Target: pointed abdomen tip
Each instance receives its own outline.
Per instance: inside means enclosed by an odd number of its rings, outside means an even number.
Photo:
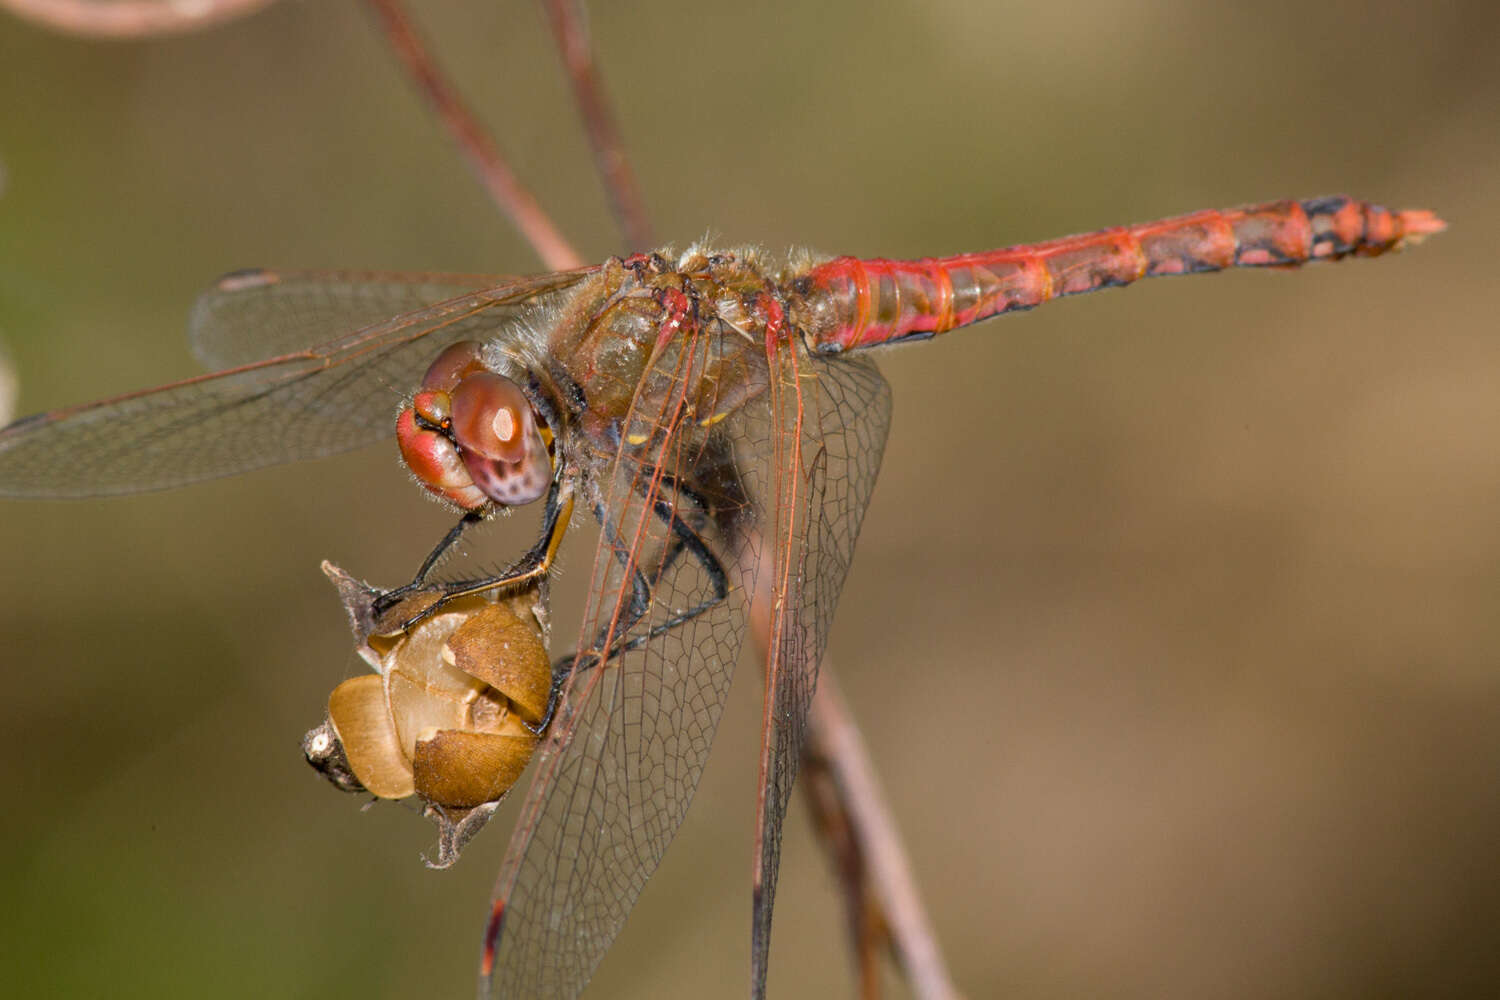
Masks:
[[[1417,242],[1427,237],[1444,231],[1447,227],[1447,223],[1433,212],[1426,210],[1404,210],[1399,213],[1404,232],[1405,239],[1409,242]]]

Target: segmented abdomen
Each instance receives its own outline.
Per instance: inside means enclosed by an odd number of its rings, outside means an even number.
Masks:
[[[1002,313],[1034,307],[1053,298],[1131,283],[1144,277],[1216,271],[1232,267],[1293,267],[1315,260],[1378,255],[1442,230],[1444,223],[1426,210],[1391,212],[1383,207],[1339,195],[1302,201],[1284,201],[1220,211],[1205,211],[1174,218],[986,252],[910,261],[840,257],[814,267],[785,284],[788,313],[815,352],[832,353],[936,335]]]

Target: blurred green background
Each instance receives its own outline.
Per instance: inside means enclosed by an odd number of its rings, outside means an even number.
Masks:
[[[1243,272],[1078,299],[885,357],[897,397],[894,433],[831,644],[833,658],[886,784],[958,982],[970,997],[1483,995],[1500,991],[1500,390],[1494,235],[1500,228],[1500,9],[1492,3],[919,2],[713,5],[654,1],[593,5],[593,35],[661,235],[903,257],[973,250],[1244,201],[1339,192],[1441,212],[1453,229],[1411,255],[1284,274]],[[296,745],[335,683],[359,670],[320,558],[393,584],[448,522],[406,482],[388,448],[157,495],[100,502],[0,505],[0,778],[9,807],[0,831],[0,977],[17,996],[467,996],[505,828],[491,829],[453,871],[424,871],[428,825],[396,806],[362,811],[307,770]],[[192,374],[182,332],[192,297],[221,271],[257,264],[525,272],[540,265],[490,206],[405,83],[358,4],[287,4],[199,36],[134,44],[85,43],[0,19],[0,332],[20,375],[24,413]],[[689,821],[594,982],[597,997],[741,996],[746,981],[757,687],[743,674]],[[591,258],[621,250],[536,5],[432,3],[419,11],[425,32],[545,203]],[[771,966],[774,997],[849,995],[851,981],[835,889],[797,802],[789,823]]]

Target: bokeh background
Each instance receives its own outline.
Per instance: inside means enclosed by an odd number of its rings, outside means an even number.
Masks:
[[[1403,2],[790,3],[719,5],[656,1],[593,5],[593,36],[660,233],[679,244],[713,231],[728,240],[897,257],[973,250],[1213,206],[1341,191],[1443,213],[1453,229],[1411,255],[1285,274],[1241,272],[1077,299],[885,357],[896,394],[895,428],[832,640],[832,657],[885,782],[958,982],[970,997],[1487,995],[1500,989],[1500,347],[1494,249],[1500,226],[1500,8],[1489,2]],[[310,774],[296,747],[335,682],[359,670],[320,558],[394,584],[448,521],[408,486],[389,448],[141,498],[0,505],[1,978],[17,996],[468,996],[503,823],[448,873],[422,869],[430,828],[400,807],[361,808]],[[182,330],[193,296],[221,271],[257,264],[525,272],[538,262],[485,201],[354,2],[280,4],[246,21],[190,37],[124,45],[78,41],[0,17],[0,332],[19,373],[22,413],[192,374]],[[597,977],[591,996],[741,996],[746,978],[757,690],[744,670],[689,821]],[[621,250],[536,4],[429,2],[419,12],[425,32],[562,226],[592,258]],[[775,997],[849,995],[839,900],[798,801],[789,822],[770,980]]]

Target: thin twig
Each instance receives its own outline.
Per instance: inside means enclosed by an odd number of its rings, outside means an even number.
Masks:
[[[0,0],[0,6],[24,19],[67,34],[97,38],[127,39],[185,33],[247,15],[270,4],[274,0],[121,0],[117,2],[94,2],[90,0]]]
[[[886,921],[870,891],[869,876],[863,852],[854,833],[854,821],[848,811],[840,784],[835,775],[833,760],[817,720],[810,717],[798,778],[811,813],[814,832],[828,853],[843,892],[846,923],[853,953],[859,997],[863,1000],[877,1000],[880,995],[879,956],[890,943]]]
[[[872,942],[886,941],[918,1000],[956,1000],[960,997],[951,980],[920,895],[894,819],[887,806],[858,729],[841,696],[829,657],[824,656],[808,719],[806,745],[818,756],[816,767],[827,775],[837,803],[813,802],[816,819],[834,818],[833,826],[846,825],[852,838],[854,857],[850,859],[848,846],[835,837],[823,841],[845,883],[846,913],[854,940],[862,991],[871,989],[871,976],[865,971]],[[770,553],[762,538],[755,534],[743,540],[743,558],[762,561],[754,575],[756,585],[749,617],[751,636],[765,664],[774,597],[770,591]],[[849,886],[849,872],[863,872],[864,886]],[[808,794],[817,795],[820,789],[808,788]]]
[[[575,0],[544,0],[549,20],[573,87],[575,98],[589,139],[596,165],[617,221],[633,251],[649,250],[655,243],[648,215],[618,129],[598,74],[586,25]]]
[[[839,790],[869,876],[896,958],[916,996],[924,1000],[956,1000],[959,995],[949,975],[897,829],[864,746],[825,657],[810,713],[809,727],[824,744],[835,783]]]
[[[416,32],[414,26],[397,0],[369,0],[392,46],[407,71],[446,127],[495,203],[514,224],[548,267],[559,270],[582,266],[583,261],[522,183],[448,80],[443,75]]]

